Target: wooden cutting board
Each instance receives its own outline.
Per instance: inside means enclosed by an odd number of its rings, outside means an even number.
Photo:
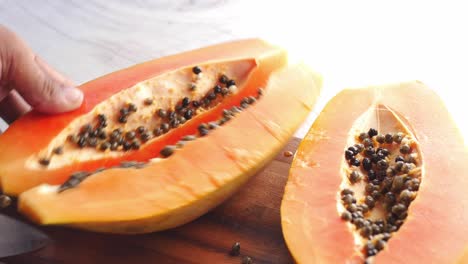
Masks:
[[[293,263],[282,236],[280,217],[280,204],[290,165],[293,157],[285,157],[282,152],[287,151],[295,152],[300,140],[296,138],[289,142],[285,149],[279,153],[275,159],[253,178],[236,194],[227,201],[209,213],[186,225],[167,231],[142,235],[116,235],[100,234],[60,227],[39,227],[51,237],[52,241],[47,247],[31,253],[0,260],[6,263],[43,264],[100,264],[105,263],[120,264],[135,263],[139,264],[150,263],[176,264],[187,263],[219,264],[217,263],[237,264],[241,263],[242,255],[249,255],[257,264],[276,263],[286,264]],[[237,241],[241,243],[241,256],[233,257],[228,254],[232,244]],[[9,214],[22,219],[15,211],[11,208]]]

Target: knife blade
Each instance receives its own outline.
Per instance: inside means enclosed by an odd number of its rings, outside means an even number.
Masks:
[[[9,217],[5,215],[0,215],[0,258],[21,254],[33,251],[41,248],[47,245],[50,240],[46,234],[39,230],[27,224],[13,218]]]

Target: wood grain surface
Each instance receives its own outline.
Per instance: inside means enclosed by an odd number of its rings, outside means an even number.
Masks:
[[[256,175],[234,196],[211,212],[188,224],[171,230],[143,235],[115,235],[101,234],[61,227],[40,227],[45,233],[51,237],[52,241],[47,247],[34,252],[0,260],[10,264],[89,264],[108,263],[119,264],[136,263],[140,264],[151,263],[173,264],[188,263],[215,263],[240,264],[243,255],[248,255],[258,264],[284,264],[293,263],[282,236],[280,217],[280,205],[284,187],[287,180],[288,171],[293,158],[283,156],[284,151],[295,151],[300,141],[295,137],[263,170]],[[241,257],[233,257],[228,254],[232,244],[237,241],[241,243]],[[10,208],[9,214],[24,220]]]

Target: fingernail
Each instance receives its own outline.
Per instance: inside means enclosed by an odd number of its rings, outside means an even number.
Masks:
[[[63,88],[64,97],[67,102],[71,104],[81,103],[82,99],[83,99],[83,95],[82,91],[74,87],[69,87],[64,89]]]

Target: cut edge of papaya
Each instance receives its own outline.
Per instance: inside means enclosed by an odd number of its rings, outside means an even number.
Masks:
[[[193,175],[209,174],[217,179],[210,179],[209,188],[201,186],[190,186],[193,190],[185,193],[186,196],[167,208],[158,209],[146,201],[139,206],[143,213],[133,208],[134,214],[125,215],[125,206],[132,203],[124,203],[120,209],[118,199],[105,198],[112,203],[107,204],[107,209],[99,208],[99,201],[86,201],[87,194],[91,199],[100,195],[92,186],[101,186],[107,182],[110,189],[101,195],[110,195],[114,185],[120,189],[129,178],[122,174],[115,174],[112,169],[89,177],[76,188],[59,194],[52,192],[41,192],[41,189],[55,189],[46,185],[39,186],[22,193],[19,198],[19,211],[41,224],[61,224],[100,232],[123,233],[146,233],[178,226],[194,219],[220,203],[232,194],[269,161],[286,143],[309,113],[317,98],[322,80],[304,65],[300,65],[280,70],[272,74],[262,99],[239,114],[235,118],[205,137],[197,139],[178,151],[173,155],[192,161],[196,167],[200,169],[199,173],[172,178],[175,182],[167,182],[165,188],[189,186],[185,183],[193,181],[183,177],[196,177]],[[209,153],[214,158],[223,156],[230,160],[213,165],[201,158],[194,159],[190,154],[196,150],[201,153],[207,144],[215,144],[220,150],[219,154]],[[162,168],[163,173],[172,173],[163,171],[171,161],[170,157],[148,166],[148,170],[157,171],[158,166]],[[279,140],[272,132],[264,127],[276,123],[278,129],[283,131]],[[239,173],[224,172],[223,178],[218,175],[227,166],[234,166],[239,169]],[[288,109],[281,109],[275,106],[284,101],[290,104]],[[249,137],[257,133],[268,137],[264,140]],[[119,213],[118,217],[104,214],[108,209]],[[86,210],[81,205],[89,203],[91,206],[94,202],[97,207]],[[137,182],[128,185],[131,192],[139,188]],[[132,197],[138,202],[140,192],[136,192]],[[244,123],[250,127],[249,131],[242,131]],[[297,115],[298,118],[290,119],[291,115]],[[153,211],[144,213],[145,208]],[[248,144],[261,144],[254,147]],[[272,111],[276,115],[267,115]],[[300,94],[306,95],[301,99]],[[142,174],[146,168],[140,170]],[[261,119],[257,117],[269,117]]]
[[[464,163],[468,155],[460,132],[443,103],[436,93],[419,81],[408,82],[356,89],[345,89],[329,101],[305,137],[300,144],[291,168],[281,207],[282,227],[287,246],[297,263],[358,263],[363,261],[362,255],[354,247],[354,241],[348,228],[336,209],[340,178],[339,165],[344,156],[346,134],[354,119],[370,106],[380,102],[394,110],[411,125],[411,129],[419,141],[425,170],[418,195],[411,205],[407,220],[389,241],[386,247],[374,259],[375,263],[463,263],[467,253],[468,237],[468,228],[461,224],[468,221],[468,215],[462,210],[468,206],[468,197],[463,197],[464,189],[468,188],[468,181],[464,175],[468,165]],[[440,176],[448,173],[458,180],[446,182],[445,178]],[[439,250],[428,252],[424,245]],[[435,214],[432,221],[425,221],[430,214]],[[326,205],[310,203],[314,199]],[[451,201],[446,208],[443,201]],[[451,155],[457,155],[456,159],[447,158]],[[330,200],[322,200],[330,195]],[[447,139],[443,143],[440,138]],[[452,219],[455,214],[457,220]]]

